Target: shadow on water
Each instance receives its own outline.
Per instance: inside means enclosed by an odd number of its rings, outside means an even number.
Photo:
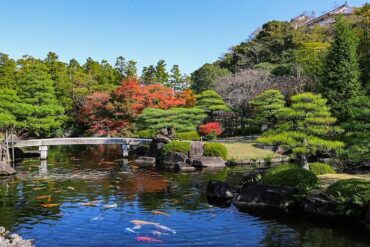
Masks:
[[[218,207],[208,204],[205,192],[206,185],[209,179],[226,180],[232,184],[237,185],[246,168],[228,168],[216,171],[200,171],[189,173],[175,173],[144,169],[140,168],[130,160],[121,159],[119,146],[67,146],[50,148],[49,161],[41,163],[36,159],[25,160],[17,165],[18,174],[16,178],[0,181],[0,224],[28,238],[35,238],[38,246],[135,246],[139,244],[148,245],[148,243],[140,243],[134,238],[142,235],[163,241],[162,246],[334,246],[368,246],[370,239],[366,233],[351,226],[339,226],[317,224],[298,216],[272,212],[239,212],[234,206]],[[176,234],[158,230],[152,225],[145,225],[139,229],[133,229],[132,219],[159,223],[176,230]]]

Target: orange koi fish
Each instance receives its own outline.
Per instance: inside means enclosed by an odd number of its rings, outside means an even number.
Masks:
[[[163,241],[161,240],[156,239],[148,237],[143,236],[139,236],[135,238],[138,241],[142,242],[157,243],[163,243]]]
[[[170,214],[163,212],[155,210],[152,210],[151,213],[154,214],[159,215],[170,216]]]

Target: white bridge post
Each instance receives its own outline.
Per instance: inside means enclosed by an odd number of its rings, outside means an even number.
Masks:
[[[129,150],[130,146],[129,144],[122,144],[122,154],[123,158],[128,158],[129,154]]]
[[[40,159],[43,160],[47,160],[48,156],[48,146],[39,146],[40,155]]]

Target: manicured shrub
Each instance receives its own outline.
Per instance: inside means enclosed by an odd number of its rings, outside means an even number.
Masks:
[[[298,188],[302,192],[306,192],[314,188],[318,185],[319,181],[315,174],[311,172],[298,167],[293,164],[285,164],[287,165],[282,165],[271,168],[263,177],[263,183],[273,185],[289,186]]]
[[[339,200],[343,202],[352,202],[361,205],[363,205],[369,201],[370,201],[370,181],[363,179],[347,179],[345,180],[341,180],[336,182],[332,184],[327,188],[327,192]]]
[[[149,139],[154,137],[155,133],[154,131],[146,130],[140,130],[142,131],[138,131],[137,134],[139,138],[147,138]]]
[[[222,130],[221,125],[219,122],[208,122],[210,123],[203,124],[199,126],[199,133],[203,136],[213,135],[218,136],[222,134]]]
[[[314,163],[310,163],[309,165],[310,171],[314,173],[316,175],[330,174],[334,174],[336,173],[334,169],[329,165],[328,165],[324,163],[316,162]]]
[[[186,141],[172,141],[168,143],[167,143],[162,150],[162,155],[168,155],[173,152],[189,153],[190,149],[190,142]]]
[[[204,156],[216,157],[220,157],[226,160],[227,158],[228,152],[226,147],[221,143],[207,142],[204,146]]]
[[[176,133],[176,139],[180,140],[184,140],[195,141],[200,140],[200,137],[198,133],[196,132],[198,131],[188,131],[190,132],[186,132]]]

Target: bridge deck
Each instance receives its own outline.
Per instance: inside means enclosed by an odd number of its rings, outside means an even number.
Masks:
[[[23,140],[18,141],[12,146],[21,148],[22,147],[48,146],[65,145],[104,145],[115,144],[138,145],[143,145],[150,144],[151,139],[127,138],[98,138],[92,137],[94,138],[57,138],[45,139]],[[9,143],[9,144],[11,148],[11,144]]]

